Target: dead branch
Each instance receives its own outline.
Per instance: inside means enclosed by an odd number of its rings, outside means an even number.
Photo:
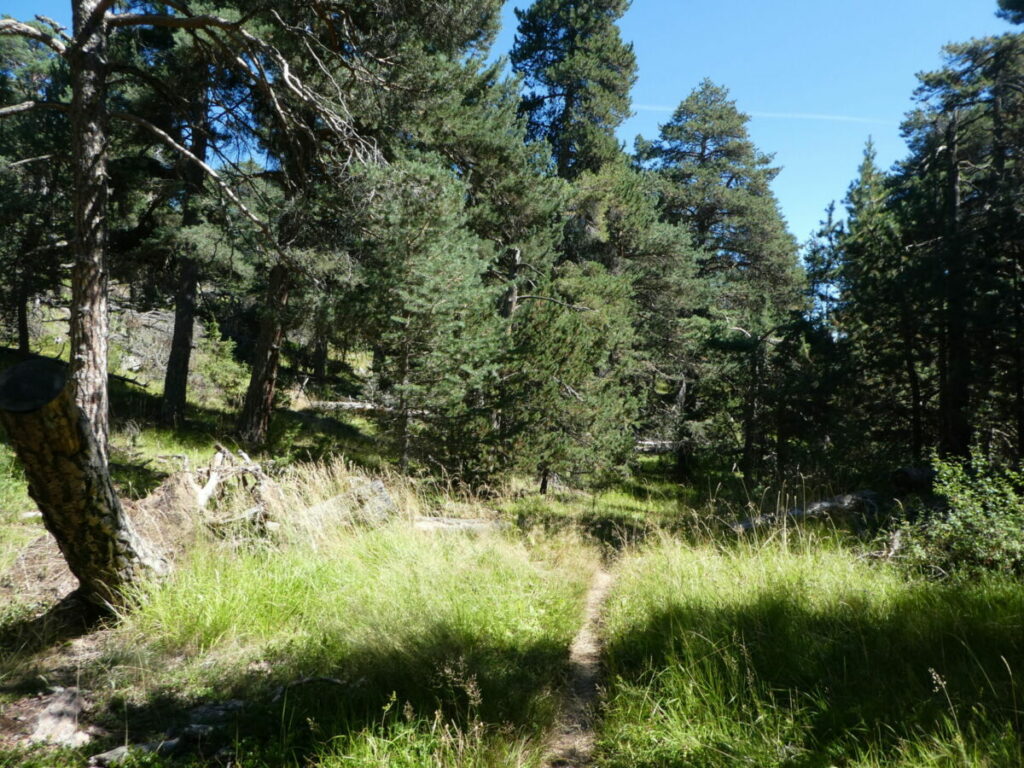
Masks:
[[[6,117],[35,109],[51,109],[64,112],[71,110],[69,105],[52,102],[43,102],[31,100],[4,107],[0,107],[0,118]]]
[[[550,297],[535,295],[522,295],[518,297],[520,301],[527,300],[537,300],[551,302],[568,308],[578,312],[585,312],[594,311],[593,309],[585,306],[572,304],[567,302]]]
[[[66,47],[64,43],[52,35],[46,33],[41,30],[13,19],[0,19],[0,35],[16,35],[35,40],[42,43],[61,55],[65,55]]]

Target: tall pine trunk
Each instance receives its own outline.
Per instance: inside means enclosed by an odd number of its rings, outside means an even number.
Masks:
[[[30,355],[29,303],[30,299],[25,283],[23,275],[18,287],[17,304],[17,336],[18,350],[21,355]]]
[[[187,403],[188,375],[192,350],[200,267],[191,253],[183,252],[179,254],[178,285],[175,298],[175,314],[171,348],[165,373],[164,392],[161,410],[161,419],[166,425],[177,426],[184,417]],[[190,121],[192,135],[190,150],[195,157],[205,162],[209,140],[208,92],[205,83],[199,97],[195,101]],[[196,163],[189,163],[184,173],[185,189],[182,219],[182,227],[191,227],[201,222],[196,200],[203,192],[205,173]]]
[[[108,234],[107,123],[105,64],[106,32],[102,13],[94,13],[101,0],[77,0],[73,7],[73,22],[76,44],[68,48],[72,88],[71,127],[74,181],[74,258],[70,328],[71,358],[71,385],[75,401],[92,427],[99,452],[106,460],[109,437],[109,405],[107,384],[108,280],[106,257]]]
[[[902,353],[903,361],[911,396],[911,445],[913,461],[915,466],[919,465],[923,457],[924,438],[923,433],[923,405],[921,384],[915,360],[912,322],[908,305],[904,304],[902,308],[901,320],[902,342]]]
[[[961,183],[959,149],[959,117],[954,111],[947,133],[948,166],[947,171],[945,243],[946,269],[946,349],[947,362],[942,420],[942,445],[945,455],[965,457],[969,454],[972,431],[969,422],[969,393],[971,374],[971,353],[968,336],[968,298],[970,289],[969,278],[960,230]]]
[[[170,352],[165,373],[164,391],[161,409],[161,420],[166,426],[177,426],[184,418],[187,400],[187,387],[194,332],[199,276],[200,271],[197,261],[189,256],[182,256],[179,261],[178,287],[176,291],[174,324]]]
[[[273,409],[273,403],[276,386],[281,345],[283,341],[285,324],[284,317],[289,293],[288,268],[280,263],[271,268],[266,303],[261,317],[260,328],[255,349],[251,376],[239,424],[239,433],[242,439],[254,445],[261,445],[265,442]]]

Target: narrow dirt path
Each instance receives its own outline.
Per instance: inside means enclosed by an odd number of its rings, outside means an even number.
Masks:
[[[612,577],[603,567],[595,573],[586,599],[583,625],[570,647],[570,660],[571,678],[560,718],[556,725],[549,745],[545,765],[551,768],[586,768],[592,765],[595,742],[594,729],[599,693],[601,647],[598,633],[602,609],[612,583]]]

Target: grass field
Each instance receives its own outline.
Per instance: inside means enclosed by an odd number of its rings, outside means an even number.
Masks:
[[[828,538],[810,536],[785,544],[690,546],[667,538],[623,559],[606,618],[606,656],[609,684],[598,765],[604,768],[691,766],[1006,766],[1024,765],[1021,741],[1021,697],[1016,677],[1024,672],[1024,592],[1019,584],[998,578],[966,583],[936,583],[909,579],[892,566],[868,562]]]

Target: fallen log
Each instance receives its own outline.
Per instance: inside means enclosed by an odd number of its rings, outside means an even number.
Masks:
[[[843,494],[824,500],[816,501],[804,507],[793,508],[786,511],[755,516],[732,524],[732,529],[739,534],[746,533],[757,528],[780,523],[786,520],[829,519],[835,520],[840,519],[853,520],[858,523],[865,519],[878,515],[878,496],[874,491],[865,490],[849,494]]]

